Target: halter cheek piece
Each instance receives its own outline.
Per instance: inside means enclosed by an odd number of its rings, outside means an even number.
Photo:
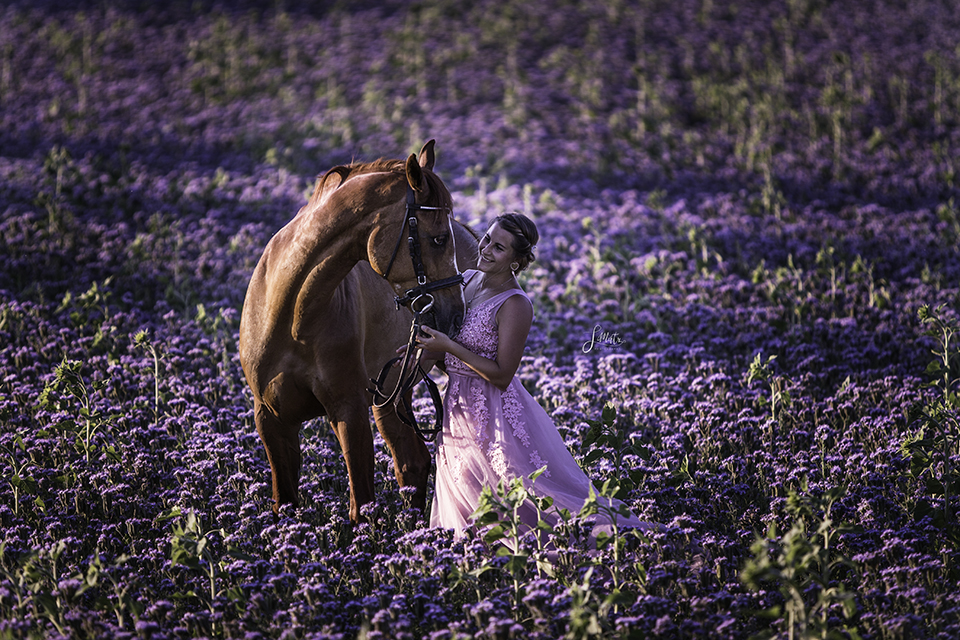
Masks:
[[[377,379],[371,379],[372,387],[367,389],[374,395],[374,407],[382,408],[392,403],[400,420],[414,429],[418,436],[427,441],[433,441],[442,429],[443,413],[441,397],[436,384],[420,366],[420,354],[415,344],[422,325],[421,315],[432,309],[434,298],[430,292],[462,284],[462,274],[428,283],[425,275],[419,238],[417,211],[422,210],[441,211],[449,208],[424,206],[416,203],[414,190],[408,184],[406,198],[406,212],[403,226],[383,278],[388,277],[399,251],[403,236],[403,229],[408,228],[408,246],[418,285],[406,291],[404,297],[395,297],[396,308],[409,305],[414,314],[409,338],[403,355],[392,359],[385,364]],[[418,374],[426,384],[435,408],[435,425],[429,428],[420,426],[407,397],[409,392],[416,383]],[[396,362],[402,362],[397,385],[388,396],[384,391],[384,385],[391,370]],[[422,299],[424,304],[417,307]]]
[[[425,296],[429,299],[418,312],[423,313],[432,308],[433,298],[430,292],[462,284],[463,278],[461,274],[440,280],[428,283],[425,275],[419,238],[417,212],[421,210],[440,211],[450,209],[446,207],[433,207],[421,205],[416,202],[414,190],[408,184],[406,195],[406,213],[404,221],[389,263],[382,277],[387,279],[398,254],[403,237],[403,228],[409,228],[407,237],[409,252],[417,280],[418,286],[406,291],[404,296],[395,298],[397,308],[411,304],[411,309],[416,312],[415,304],[420,298]]]

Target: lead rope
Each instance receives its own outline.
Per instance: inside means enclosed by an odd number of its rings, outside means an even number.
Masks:
[[[373,386],[367,389],[374,395],[374,406],[381,409],[392,403],[398,417],[403,423],[412,427],[420,438],[431,443],[442,430],[443,416],[442,400],[436,384],[427,374],[420,365],[422,350],[416,346],[416,340],[422,325],[421,315],[429,311],[434,303],[433,296],[428,293],[417,297],[411,304],[411,308],[415,310],[408,341],[403,355],[392,359],[385,364],[377,379],[370,379]],[[434,426],[430,428],[420,426],[413,409],[407,397],[408,393],[415,386],[418,375],[422,377],[434,404],[435,414]],[[391,370],[396,363],[402,361],[397,384],[388,396],[384,391],[384,386]],[[421,309],[416,310],[416,303],[423,297],[430,298]]]

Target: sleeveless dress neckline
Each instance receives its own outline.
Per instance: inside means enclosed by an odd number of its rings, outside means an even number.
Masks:
[[[503,291],[496,294],[485,300],[472,304],[467,310],[468,313],[471,309],[475,309],[493,301],[499,296],[509,293],[513,295],[520,293],[526,296],[526,292],[521,287],[511,287]],[[472,279],[476,274],[481,273],[479,270],[467,270],[472,271],[468,281]]]

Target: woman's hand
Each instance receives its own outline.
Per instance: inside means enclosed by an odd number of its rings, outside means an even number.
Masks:
[[[426,351],[436,354],[440,354],[449,352],[454,342],[449,336],[442,332],[427,326],[421,326],[419,334],[417,336],[417,346],[422,348]]]

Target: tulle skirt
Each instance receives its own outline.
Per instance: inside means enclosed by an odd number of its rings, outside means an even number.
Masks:
[[[459,537],[473,524],[470,516],[476,510],[483,487],[496,488],[502,479],[508,483],[519,477],[526,478],[543,467],[547,469],[532,483],[525,481],[526,488],[536,496],[553,498],[553,507],[568,509],[575,517],[589,497],[592,483],[568,450],[550,417],[515,377],[504,392],[470,370],[464,371],[448,367],[449,380],[444,405],[444,428],[437,445],[435,494],[431,514],[431,526],[453,529]],[[549,513],[539,515],[534,505],[528,501],[518,513],[527,527],[536,527],[539,516],[555,525],[557,518]],[[616,515],[617,527],[647,529],[656,526],[630,516]],[[602,513],[593,517],[594,532],[612,529],[610,518]],[[617,508],[622,503],[597,500]]]

